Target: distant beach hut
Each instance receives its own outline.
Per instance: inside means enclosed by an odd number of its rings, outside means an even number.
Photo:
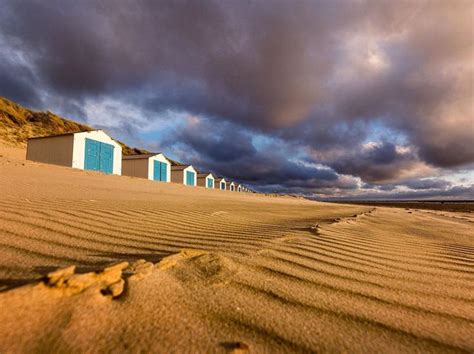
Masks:
[[[195,169],[194,169],[192,165],[179,165],[175,166],[171,166],[171,182],[183,184],[193,186],[197,186],[197,173]]]
[[[242,186],[239,184],[237,187],[237,191],[240,192],[242,192]]]
[[[197,174],[197,185],[203,187],[213,189],[215,188],[215,179],[212,173],[199,173],[201,174]]]
[[[226,184],[227,190],[234,191],[235,191],[236,187],[235,183],[230,181],[227,181]]]
[[[221,177],[215,179],[215,188],[218,189],[222,190],[226,190],[226,182],[225,178]]]
[[[89,170],[98,171],[110,174],[120,175],[122,168],[122,147],[102,130],[70,133],[40,137],[36,137],[28,139],[27,150],[27,159],[39,162],[71,167],[84,170]]]
[[[170,182],[171,178],[171,162],[161,153],[149,153],[151,154],[134,155],[122,156],[122,175],[136,177],[145,178],[151,180],[165,182]]]

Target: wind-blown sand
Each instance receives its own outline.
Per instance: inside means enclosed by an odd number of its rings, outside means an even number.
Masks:
[[[0,337],[0,352],[177,352],[362,352],[473,352],[474,346],[474,220],[473,214],[320,203],[290,198],[278,198],[209,190],[81,171],[24,161],[24,150],[2,147],[0,151]]]

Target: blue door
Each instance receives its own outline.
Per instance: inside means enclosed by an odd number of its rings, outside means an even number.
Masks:
[[[211,178],[207,178],[207,188],[214,188],[214,182]]]
[[[99,169],[100,157],[100,149],[99,142],[97,141],[86,138],[85,145],[85,163],[84,168],[87,170],[93,170],[98,171]]]
[[[225,190],[225,183],[223,180],[220,184],[221,188],[221,190]]]
[[[114,146],[110,144],[100,142],[92,139],[86,138],[85,145],[85,156],[84,169],[89,170],[100,171],[106,173],[113,173],[113,158]]]
[[[100,146],[100,161],[99,170],[105,173],[109,174],[113,173],[113,158],[114,146],[109,144],[103,143],[101,141]]]
[[[154,168],[153,179],[156,180],[160,181],[161,179],[161,166],[159,161],[154,161]]]
[[[194,184],[194,174],[195,176],[194,172],[190,171],[186,171],[186,185],[190,185],[194,186],[195,182]]]
[[[168,168],[168,165],[165,163],[161,162],[160,176],[160,180],[163,181],[167,182],[167,178],[168,172],[167,173]]]
[[[154,180],[158,181],[162,181],[166,182],[167,180],[167,164],[159,161],[154,161]]]

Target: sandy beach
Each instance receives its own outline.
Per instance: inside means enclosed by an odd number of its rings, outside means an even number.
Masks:
[[[0,353],[43,352],[155,352],[159,353],[210,352],[375,352],[472,352],[474,348],[474,218],[471,213],[321,203],[289,197],[274,197],[204,189],[76,170],[25,161],[25,149],[0,147]]]

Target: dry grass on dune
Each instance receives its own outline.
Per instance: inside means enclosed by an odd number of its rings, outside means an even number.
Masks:
[[[250,352],[313,352],[324,351],[369,352],[468,352],[474,350],[474,219],[471,214],[318,203],[293,198],[267,198],[263,196],[208,190],[74,170],[22,161],[20,152],[9,149],[0,153],[0,275],[4,290],[0,296],[0,352],[52,351],[59,352],[115,352],[119,351],[184,352],[225,352],[250,348]],[[54,269],[75,265],[59,273]],[[32,281],[49,273],[42,281]]]
[[[90,126],[66,119],[48,111],[46,112],[39,112],[31,110],[0,96],[0,138],[2,142],[14,147],[26,147],[28,138],[54,135],[73,132],[90,131],[94,129]],[[149,152],[147,150],[130,147],[119,141],[118,142],[122,147],[122,152],[125,155],[142,154]]]
[[[36,112],[23,107],[5,98],[0,97],[0,138],[5,142],[7,142],[14,146],[26,146],[27,139],[31,137],[50,135],[72,132],[93,130],[89,126],[72,121],[58,116],[50,112]]]

